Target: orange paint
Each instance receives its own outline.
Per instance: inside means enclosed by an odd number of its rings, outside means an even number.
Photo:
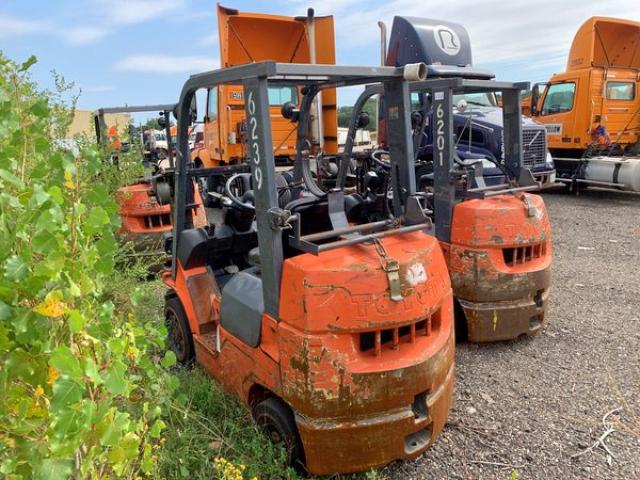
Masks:
[[[461,305],[467,321],[470,341],[491,341],[511,339],[523,335],[533,335],[538,332],[544,317],[549,286],[552,255],[551,227],[543,200],[539,195],[524,193],[513,195],[503,195],[480,200],[471,200],[457,204],[454,210],[451,235],[452,244],[442,246],[446,252],[454,294]],[[534,207],[533,217],[528,214],[528,203]]]

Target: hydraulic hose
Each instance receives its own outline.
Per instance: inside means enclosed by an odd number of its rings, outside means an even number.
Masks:
[[[308,157],[301,159],[302,175],[303,180],[309,191],[314,195],[322,199],[327,194],[320,187],[317,183],[311,171],[309,159]]]

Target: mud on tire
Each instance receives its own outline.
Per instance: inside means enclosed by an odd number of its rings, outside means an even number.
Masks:
[[[287,452],[287,457],[289,464],[298,469],[304,469],[304,452],[293,413],[290,407],[277,397],[269,397],[256,405],[252,411],[253,418],[261,432],[267,436],[274,444],[283,444]]]
[[[165,303],[165,323],[168,331],[167,338],[167,348],[173,351],[176,356],[178,363],[186,366],[191,365],[194,357],[194,348],[192,335],[184,309],[179,299],[174,296],[167,299]]]

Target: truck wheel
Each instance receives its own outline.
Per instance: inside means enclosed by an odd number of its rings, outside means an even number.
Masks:
[[[304,464],[304,453],[292,410],[289,406],[277,397],[269,397],[256,405],[253,409],[252,414],[255,421],[260,430],[275,444],[283,444],[287,451],[287,456],[289,464],[296,468],[303,468]]]
[[[166,300],[165,307],[165,321],[168,332],[167,339],[167,346],[176,356],[178,363],[185,365],[190,365],[194,357],[194,350],[193,339],[185,312],[179,298],[175,297],[171,297]]]

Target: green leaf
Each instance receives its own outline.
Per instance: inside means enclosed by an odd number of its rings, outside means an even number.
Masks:
[[[49,361],[49,364],[57,369],[62,375],[66,375],[76,380],[80,380],[82,376],[82,370],[78,361],[78,360],[67,346],[60,346],[54,350]]]
[[[106,211],[101,207],[93,207],[90,211],[87,217],[86,222],[87,230],[91,233],[95,233],[101,230],[106,225],[110,224],[110,219]]]
[[[161,363],[163,367],[168,368],[172,367],[176,364],[177,360],[176,356],[174,352],[170,350],[168,350],[165,354],[163,359]]]
[[[50,252],[58,247],[58,242],[55,236],[51,232],[44,230],[40,230],[32,237],[32,241],[31,245],[35,253],[46,254]]]
[[[103,445],[109,446],[116,445],[119,441],[121,437],[121,433],[128,430],[131,425],[128,413],[117,412],[114,417],[113,412],[115,409],[112,410],[102,421],[97,424],[96,429],[97,434],[100,436],[100,440]]]
[[[37,62],[37,58],[35,55],[31,55],[28,59],[19,66],[18,70],[19,72],[23,72],[27,70],[33,65]]]
[[[29,274],[29,270],[27,265],[22,258],[14,254],[7,259],[4,266],[5,270],[5,277],[9,279],[17,282],[22,280],[26,278]]]
[[[77,310],[73,310],[69,312],[69,327],[72,333],[79,333],[83,328],[85,324],[86,320],[84,316]]]
[[[125,377],[125,375],[127,368],[125,364],[121,361],[117,360],[108,369],[104,379],[105,385],[108,391],[115,395],[121,395],[128,391],[129,384]]]
[[[59,459],[44,459],[38,469],[34,478],[38,480],[60,479],[69,478],[72,472],[72,461]]]
[[[2,169],[0,169],[0,178],[1,178],[12,184],[16,187],[20,188],[24,188],[24,182],[21,181],[18,177],[6,170]]]
[[[52,186],[47,192],[56,204],[61,205],[64,203],[64,196],[62,191],[60,187],[56,185],[57,186]]]
[[[134,432],[130,432],[125,435],[120,444],[124,451],[125,459],[130,460],[136,457],[138,453],[138,449],[140,442],[139,438]]]
[[[0,300],[0,321],[6,320],[7,319],[12,315],[13,309],[8,305]]]
[[[45,117],[49,115],[50,111],[47,99],[43,98],[38,100],[31,106],[30,111],[35,115],[39,117]]]
[[[85,375],[92,380],[94,384],[99,385],[104,382],[100,375],[99,370],[96,364],[92,358],[88,357],[85,360]]]
[[[163,429],[165,429],[166,425],[161,419],[157,419],[154,423],[152,427],[149,432],[150,436],[153,438],[159,438],[161,433]]]
[[[53,395],[51,401],[51,407],[53,411],[62,409],[71,404],[77,403],[82,399],[83,389],[76,381],[66,377],[61,377],[53,384]]]

